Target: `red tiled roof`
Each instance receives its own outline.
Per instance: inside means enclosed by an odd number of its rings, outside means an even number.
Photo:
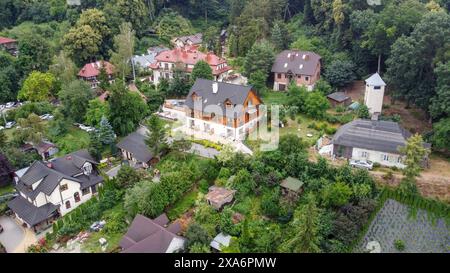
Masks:
[[[99,75],[102,64],[102,62],[106,70],[106,73],[109,75],[113,74],[114,66],[110,63],[106,61],[98,61],[96,62],[88,63],[79,71],[78,76],[86,78],[91,77],[95,77]]]
[[[208,53],[206,54],[200,51],[194,46],[191,47],[177,48],[176,49],[164,51],[157,55],[156,60],[160,62],[165,62],[176,63],[180,62],[184,64],[194,65],[201,60],[206,61],[209,65],[214,66],[224,63],[227,61],[217,56],[213,53]]]
[[[1,37],[0,35],[0,44],[5,44],[14,42],[18,42],[16,40],[9,38],[5,37]]]

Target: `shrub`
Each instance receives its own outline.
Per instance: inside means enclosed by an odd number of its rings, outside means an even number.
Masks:
[[[335,108],[336,112],[340,113],[345,112],[345,107],[341,105],[340,105]]]
[[[399,251],[403,251],[405,248],[405,244],[403,240],[398,239],[394,241],[394,245],[397,250]]]

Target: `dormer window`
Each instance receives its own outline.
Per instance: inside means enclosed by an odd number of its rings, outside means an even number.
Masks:
[[[83,173],[88,176],[89,175],[92,173],[92,164],[88,162],[86,162],[83,166]]]

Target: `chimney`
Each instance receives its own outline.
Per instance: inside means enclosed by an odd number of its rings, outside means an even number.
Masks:
[[[47,165],[48,168],[53,168],[53,166],[51,162],[48,162]]]
[[[66,156],[66,160],[72,160],[72,156],[71,155],[67,155],[69,156]]]
[[[213,82],[212,87],[213,92],[215,95],[218,91],[218,83],[217,82]]]

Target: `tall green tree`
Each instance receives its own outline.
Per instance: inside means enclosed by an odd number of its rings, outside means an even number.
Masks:
[[[135,38],[135,34],[130,23],[123,23],[120,27],[120,33],[114,37],[114,50],[111,55],[111,62],[114,64],[116,72],[122,79],[124,81],[131,71],[131,65],[130,61],[133,55]]]
[[[135,130],[139,124],[139,123],[145,116],[148,112],[148,108],[146,104],[139,95],[134,92],[131,92],[127,89],[122,81],[116,80],[114,84],[111,85],[111,94],[108,100],[110,112],[109,119],[116,133],[121,136],[127,135]]]
[[[244,60],[243,68],[245,76],[249,76],[253,73],[257,71],[261,71],[267,75],[269,73],[275,58],[274,50],[272,46],[266,41],[256,42],[252,47],[246,56]]]
[[[152,115],[149,119],[147,123],[147,127],[148,131],[146,141],[145,139],[146,144],[155,157],[159,159],[160,155],[167,146],[167,134],[162,122],[156,115]]]
[[[319,235],[319,229],[320,209],[317,207],[315,199],[313,195],[309,194],[307,198],[306,203],[300,206],[295,210],[294,217],[290,224],[291,231],[287,237],[286,241],[279,247],[282,252],[309,253],[315,253],[320,252],[319,243],[320,240]]]
[[[448,118],[444,118],[442,119],[438,122],[433,124],[433,135],[432,140],[434,149],[439,149],[447,152],[447,154],[450,150],[450,117]]]
[[[87,111],[86,109],[85,120],[86,124],[96,127],[98,127],[100,124],[102,117],[109,117],[109,111],[110,113],[109,105],[107,102],[103,102],[101,101],[97,98],[94,99],[89,101]]]
[[[105,145],[109,145],[114,143],[115,139],[115,134],[112,127],[109,122],[107,118],[104,116],[103,116],[100,122],[98,134],[102,143]]]
[[[195,64],[190,77],[191,84],[193,85],[198,78],[204,79],[213,80],[214,76],[213,75],[212,70],[208,63],[202,60]]]
[[[61,50],[59,54],[54,56],[49,71],[55,76],[57,80],[64,84],[67,84],[74,80],[78,71],[76,66],[63,50]]]
[[[61,101],[63,108],[63,112],[65,116],[72,119],[77,122],[81,123],[83,122],[88,108],[89,102],[93,97],[93,93],[91,87],[83,81],[79,80],[75,80],[64,86],[59,93],[59,97]]]
[[[116,6],[117,6],[119,13],[125,21],[131,23],[133,29],[137,31],[138,36],[142,35],[146,29],[145,26],[148,20],[149,11],[143,0],[117,0]]]
[[[408,192],[417,193],[417,188],[415,183],[417,175],[418,177],[422,169],[422,163],[425,158],[429,152],[424,146],[424,142],[421,135],[416,134],[407,140],[406,146],[400,148],[399,151],[405,154],[405,159],[403,163],[407,166],[403,170],[404,178],[401,183],[400,188],[403,192]]]
[[[37,71],[33,71],[25,80],[23,84],[21,89],[18,94],[18,100],[25,100],[34,102],[41,101],[46,101],[55,96],[56,90],[55,84],[56,80],[52,73],[44,73]]]

